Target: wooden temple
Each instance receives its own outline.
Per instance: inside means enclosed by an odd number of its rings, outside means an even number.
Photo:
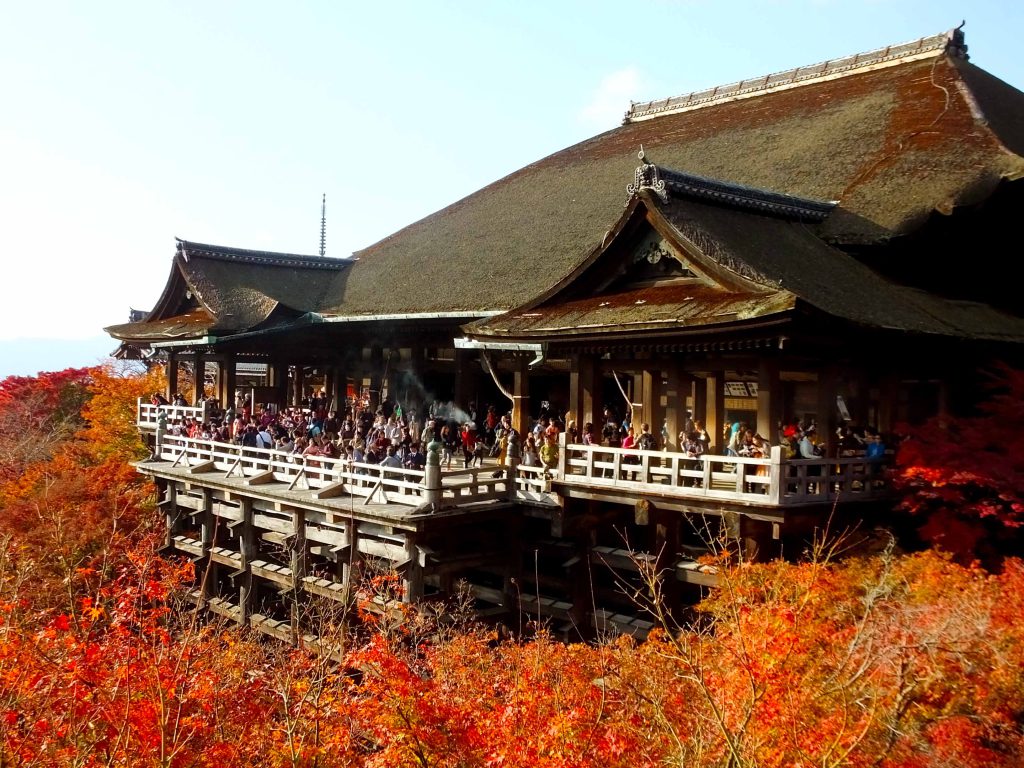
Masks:
[[[667,443],[631,465],[619,448],[563,444],[557,472],[511,467],[495,472],[352,468],[327,459],[310,468],[273,452],[181,438],[164,439],[157,458],[138,467],[157,481],[170,525],[168,544],[209,570],[198,598],[212,609],[275,634],[293,634],[302,592],[342,599],[360,568],[372,563],[399,570],[408,600],[450,596],[459,580],[469,584],[482,613],[542,616],[582,634],[609,629],[643,633],[648,626],[621,592],[648,564],[667,576],[681,604],[715,579],[695,560],[709,531],[723,530],[748,554],[794,552],[834,508],[862,517],[884,508],[885,482],[876,466],[854,458],[786,461],[777,447],[767,459],[725,457],[722,426],[743,419],[773,441],[782,419],[802,418],[830,437],[845,418],[890,433],[898,424],[972,409],[992,364],[1022,362],[1024,323],[1016,287],[1002,268],[1024,195],[1024,95],[968,61],[961,30],[631,108],[621,126],[531,164],[346,259],[279,254],[179,241],[164,292],[146,316],[106,330],[128,349],[166,365],[170,395],[183,362],[196,372],[196,398],[209,366],[217,371],[211,393],[231,401],[239,364],[265,364],[261,395],[278,405],[299,404],[313,378],[336,404],[354,390],[416,407],[437,398],[469,410],[495,404],[524,432],[542,404],[599,426],[606,405],[665,431]],[[686,461],[674,440],[688,413],[705,423],[714,445],[705,462]],[[140,403],[139,426],[153,431],[156,412]]]

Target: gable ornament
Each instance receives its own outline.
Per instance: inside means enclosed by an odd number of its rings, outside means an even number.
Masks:
[[[637,157],[642,163],[634,170],[634,183],[627,185],[627,203],[641,190],[649,190],[656,194],[662,203],[668,203],[668,194],[665,182],[660,178],[658,167],[652,163],[648,162],[642,145]]]

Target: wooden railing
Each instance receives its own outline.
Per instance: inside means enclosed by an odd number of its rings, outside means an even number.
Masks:
[[[832,459],[785,459],[781,446],[772,447],[769,458],[754,458],[714,455],[693,458],[681,453],[615,448],[590,445],[566,445],[562,436],[557,485],[610,489],[666,496],[715,499],[748,502],[760,505],[783,506],[843,500],[860,500],[887,494],[889,490],[884,473],[884,463],[860,457]]]
[[[171,466],[185,468],[195,474],[222,470],[225,478],[239,477],[252,486],[273,483],[286,483],[289,490],[301,489],[313,491],[315,496],[323,499],[346,495],[363,498],[365,504],[384,503],[418,506],[426,502],[423,471],[344,461],[320,456],[300,456],[277,450],[241,446],[216,441],[164,435],[158,448],[160,458],[172,462]]]
[[[435,479],[429,471],[384,466],[319,456],[301,456],[278,450],[242,446],[217,441],[165,435],[156,449],[160,459],[171,462],[171,468],[180,467],[194,474],[217,471],[224,472],[224,478],[242,478],[248,486],[275,483],[287,484],[287,490],[310,490],[318,500],[346,495],[364,499],[363,504],[379,503],[398,504],[415,507],[430,503],[440,508],[494,500],[510,500],[509,470],[503,469],[496,473],[491,466],[441,472],[438,466]],[[516,480],[517,488],[525,481]]]
[[[167,421],[168,427],[176,422],[182,423],[187,416],[202,421],[205,409],[201,406],[184,406],[162,405],[158,406],[139,398],[137,402],[137,427],[155,430],[157,426],[157,413],[161,408],[167,415]]]
[[[883,463],[860,458],[786,460],[780,447],[772,447],[769,459],[708,455],[696,459],[679,453],[565,444],[563,436],[558,469],[522,466],[511,468],[488,466],[447,471],[395,468],[319,456],[301,456],[277,450],[241,446],[209,440],[163,435],[158,449],[159,457],[194,474],[222,471],[225,478],[238,477],[250,485],[282,482],[290,490],[310,490],[318,500],[344,495],[363,499],[363,504],[384,503],[417,507],[429,504],[437,509],[495,500],[553,503],[558,492],[578,488],[643,495],[733,501],[773,507],[868,499],[889,494]]]

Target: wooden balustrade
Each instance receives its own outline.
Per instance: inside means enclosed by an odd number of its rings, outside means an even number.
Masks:
[[[137,404],[137,427],[156,430],[157,424],[157,412],[162,409],[167,415],[167,425],[169,426],[177,422],[183,422],[186,417],[202,421],[205,409],[201,406],[191,406],[155,405],[139,397]]]
[[[195,474],[222,470],[227,478],[240,477],[249,485],[284,482],[289,490],[311,490],[319,500],[344,495],[363,498],[365,503],[399,504],[414,507],[431,504],[438,508],[495,500],[552,503],[560,488],[582,487],[657,496],[740,502],[773,507],[868,499],[889,493],[882,463],[861,457],[785,460],[781,447],[774,446],[768,459],[713,455],[694,458],[680,453],[565,444],[563,435],[558,469],[546,471],[543,467],[478,467],[438,472],[439,480],[428,488],[428,472],[314,456],[300,456],[277,450],[248,447],[214,441],[164,435],[159,448],[160,457]]]
[[[883,463],[860,457],[786,460],[780,446],[772,446],[769,458],[754,458],[705,454],[697,458],[674,452],[616,448],[592,445],[567,445],[562,435],[557,485],[615,489],[653,495],[740,501],[769,506],[783,506],[844,500],[866,499],[888,493]]]

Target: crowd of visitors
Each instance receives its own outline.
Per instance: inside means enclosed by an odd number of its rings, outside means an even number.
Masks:
[[[174,418],[164,427],[166,434],[223,442],[253,448],[273,448],[293,456],[337,458],[353,462],[420,470],[425,466],[427,449],[432,442],[437,442],[442,469],[482,467],[486,457],[494,458],[503,466],[510,455],[515,455],[524,465],[553,469],[558,462],[558,436],[561,431],[561,421],[545,413],[524,440],[512,427],[509,414],[499,415],[493,405],[478,415],[475,409],[465,412],[450,403],[434,402],[422,417],[388,401],[372,410],[365,401],[347,401],[342,412],[330,409],[329,398],[318,392],[301,406],[276,409],[266,405],[255,407],[241,393],[233,404],[223,410],[216,401],[205,400],[201,417],[182,416]],[[155,406],[189,405],[179,393],[170,401],[157,392],[150,400]]]
[[[589,421],[580,430],[570,414],[563,419],[545,410],[524,436],[511,426],[510,413],[499,414],[495,406],[464,411],[450,403],[433,402],[422,416],[387,401],[372,410],[365,401],[349,400],[342,411],[332,410],[325,393],[316,393],[301,406],[278,410],[268,406],[255,407],[241,394],[225,410],[215,401],[205,401],[202,418],[179,418],[165,428],[168,434],[220,441],[253,448],[273,448],[293,456],[322,457],[408,469],[423,469],[429,444],[437,442],[442,469],[482,467],[485,457],[495,458],[502,467],[512,455],[525,467],[538,467],[549,473],[559,465],[559,435],[565,431],[567,444],[597,445],[625,449],[624,464],[638,464],[641,452],[677,450],[696,462],[713,451],[724,456],[768,458],[772,444],[781,446],[786,459],[806,459],[862,457],[874,462],[883,459],[887,450],[878,431],[846,424],[837,430],[834,442],[827,446],[813,421],[791,420],[779,423],[774,442],[741,421],[726,424],[717,447],[704,424],[688,412],[674,445],[669,444],[667,424],[656,434],[649,423],[633,424],[628,415],[620,419],[611,407],[605,408],[600,431]],[[151,400],[156,406],[188,405],[179,392],[170,402],[157,392]]]

